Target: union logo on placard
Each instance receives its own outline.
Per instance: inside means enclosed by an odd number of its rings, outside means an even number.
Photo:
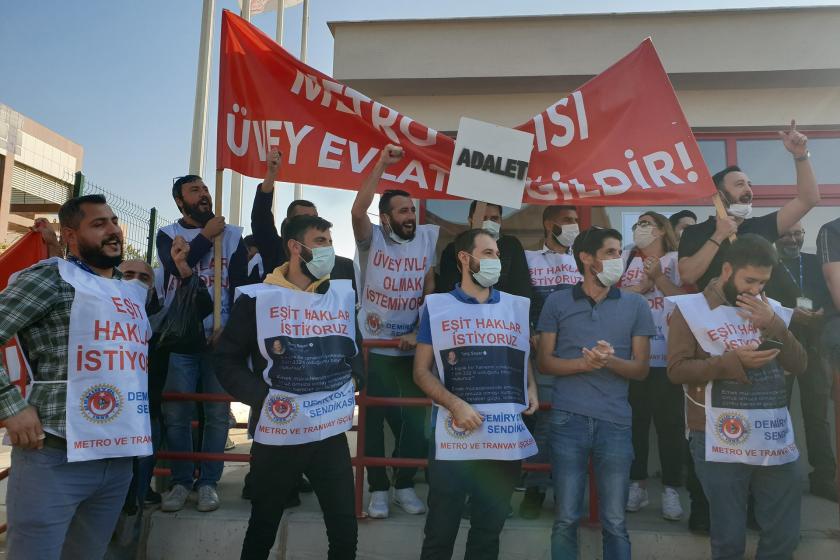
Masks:
[[[80,406],[82,416],[89,421],[94,423],[101,424],[109,423],[121,414],[123,399],[121,394],[117,387],[107,384],[90,386],[82,395]]]
[[[452,437],[456,439],[464,439],[468,437],[472,434],[472,430],[471,430],[458,426],[451,414],[449,414],[444,422],[447,433]]]
[[[380,316],[375,313],[369,312],[367,315],[365,324],[367,329],[370,334],[375,335],[379,334],[382,327],[382,321]]]
[[[292,421],[298,413],[298,406],[293,398],[277,395],[269,398],[266,404],[266,410],[271,421],[276,424],[286,424]]]
[[[729,411],[720,415],[717,419],[716,424],[716,432],[720,440],[726,444],[739,445],[745,442],[748,438],[750,434],[749,422],[746,417],[738,413]]]

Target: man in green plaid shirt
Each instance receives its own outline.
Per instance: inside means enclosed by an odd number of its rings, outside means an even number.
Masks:
[[[33,372],[33,386],[27,403],[11,382],[7,371],[0,365],[0,416],[13,447],[12,462],[7,494],[8,533],[7,550],[10,559],[103,558],[132,477],[132,457],[125,457],[68,462],[66,435],[68,348],[71,309],[76,291],[61,275],[56,262],[43,261],[19,274],[0,295],[0,344],[5,343],[17,334],[26,350]],[[70,253],[68,260],[87,273],[107,278],[122,278],[115,267],[122,261],[123,235],[116,216],[100,194],[70,199],[59,211],[62,234]]]

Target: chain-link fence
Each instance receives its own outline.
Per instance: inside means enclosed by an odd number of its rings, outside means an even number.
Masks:
[[[154,266],[157,264],[155,241],[159,228],[172,223],[177,220],[165,218],[159,215],[156,208],[147,209],[112,192],[97,184],[91,182],[80,172],[76,172],[74,179],[73,196],[80,196],[86,194],[101,194],[105,196],[109,205],[118,216],[124,235],[124,254],[127,259],[142,259]]]

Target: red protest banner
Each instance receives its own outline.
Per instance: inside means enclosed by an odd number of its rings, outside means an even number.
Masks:
[[[5,289],[9,282],[10,277],[15,273],[28,267],[47,257],[46,246],[40,233],[36,232],[28,232],[0,255],[0,290]],[[12,383],[16,385],[25,398],[27,392],[28,384],[31,379],[32,372],[19,341],[19,337],[15,336],[6,343],[0,346],[0,361],[6,370]]]
[[[535,134],[535,142],[528,171],[529,180],[523,202],[539,204],[573,203],[579,205],[632,205],[671,204],[710,197],[717,191],[665,71],[653,46],[649,38],[612,66],[517,129]]]
[[[382,147],[389,143],[402,145],[407,156],[385,173],[379,189],[400,188],[421,199],[448,198],[446,187],[454,150],[454,140],[429,128],[300,62],[257,28],[226,10],[222,27],[217,152],[217,169],[230,169],[255,178],[264,175],[267,152],[277,147],[284,155],[279,180],[356,190],[373,165]],[[636,49],[582,87],[517,128],[535,135],[523,202],[534,204],[620,205],[674,204],[706,198],[716,191],[667,76],[649,38]]]

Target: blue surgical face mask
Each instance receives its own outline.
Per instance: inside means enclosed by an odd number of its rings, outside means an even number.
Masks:
[[[304,261],[306,268],[313,277],[320,279],[331,273],[335,263],[335,255],[334,248],[330,246],[310,248],[302,244],[300,245],[310,250],[312,254],[312,258],[308,262]]]
[[[470,258],[479,261],[479,272],[472,272],[472,277],[477,283],[483,287],[488,288],[496,284],[500,278],[501,268],[502,268],[500,259],[497,258],[477,259],[470,254]]]

